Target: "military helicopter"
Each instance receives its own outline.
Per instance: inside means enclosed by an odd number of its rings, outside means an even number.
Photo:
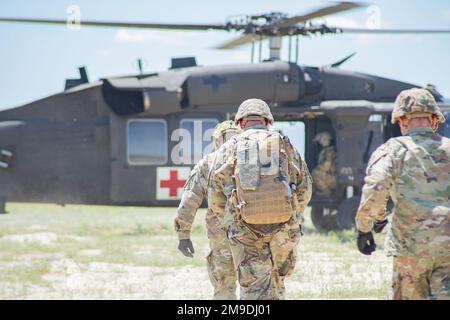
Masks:
[[[450,30],[363,29],[333,27],[311,23],[312,19],[360,7],[362,3],[340,2],[302,15],[289,16],[279,12],[241,17],[219,24],[181,24],[81,21],[82,26],[183,30],[212,30],[241,32],[241,36],[217,48],[225,49],[250,43],[252,61],[256,53],[255,46],[259,42],[259,57],[256,63],[214,66],[197,66],[195,58],[174,58],[168,71],[106,78],[90,83],[85,68],[80,68],[80,79],[67,79],[65,91],[19,107],[0,112],[0,211],[5,211],[5,201],[69,204],[92,204],[158,206],[176,206],[181,196],[183,186],[193,165],[210,147],[212,128],[219,122],[233,117],[238,105],[245,99],[256,97],[266,100],[270,104],[277,124],[290,124],[289,138],[293,141],[300,139],[304,142],[304,155],[310,169],[316,168],[319,156],[319,147],[313,141],[315,134],[325,131],[331,133],[337,153],[336,165],[337,187],[329,197],[314,193],[311,203],[313,224],[321,231],[352,227],[361,192],[365,167],[372,151],[390,137],[399,135],[398,129],[390,124],[390,115],[395,97],[402,90],[419,86],[390,79],[338,69],[350,56],[326,67],[297,65],[298,53],[293,61],[280,61],[281,39],[285,36],[295,40],[297,51],[299,36],[350,33],[391,34],[414,33],[434,33],[449,34]],[[66,25],[66,20],[0,18],[0,23],[38,23]],[[263,39],[269,39],[270,57],[262,62],[260,43]],[[192,147],[184,148],[180,162],[180,144],[192,141]],[[450,136],[450,122],[440,129],[444,135]],[[433,87],[430,91],[440,103],[443,98]],[[190,134],[180,139],[179,128]],[[448,112],[449,106],[441,103],[442,108]]]

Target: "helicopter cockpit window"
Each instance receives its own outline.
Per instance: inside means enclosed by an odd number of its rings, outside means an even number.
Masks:
[[[301,121],[275,121],[271,128],[272,131],[278,131],[283,135],[287,136],[292,143],[303,158],[305,154],[305,124]]]
[[[190,141],[189,145],[191,150],[182,150],[181,153],[188,153],[179,155],[184,159],[189,158],[188,163],[193,164],[197,163],[204,155],[209,153],[213,151],[212,136],[214,129],[218,122],[218,119],[182,119],[180,122],[180,128],[187,130]],[[181,135],[181,136],[183,140],[183,135]]]
[[[134,120],[130,120],[127,125],[127,151],[128,163],[132,165],[158,165],[167,163],[168,147],[168,143],[167,124],[165,120],[159,119],[138,119]]]

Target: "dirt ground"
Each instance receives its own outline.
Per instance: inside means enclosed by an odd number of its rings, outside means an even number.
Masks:
[[[194,259],[184,257],[177,249],[177,238],[172,225],[177,208],[154,208],[87,206],[64,206],[37,204],[13,204],[7,205],[8,215],[0,215],[0,299],[211,299],[212,292],[205,266],[205,257],[208,252],[208,243],[204,227],[204,209],[199,212],[193,230],[193,241],[196,252]],[[307,215],[306,231],[298,250],[298,261],[295,272],[286,282],[287,299],[387,299],[389,295],[389,286],[391,275],[391,260],[385,256],[382,249],[383,235],[377,237],[379,250],[369,257],[359,254],[354,244],[354,231],[334,232],[324,234],[316,233]]]

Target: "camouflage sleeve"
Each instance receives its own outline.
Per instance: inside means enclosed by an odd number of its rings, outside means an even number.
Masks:
[[[366,172],[365,183],[362,192],[361,201],[355,218],[357,229],[363,232],[368,232],[372,230],[374,220],[380,221],[386,219],[386,207],[390,191],[394,182],[397,162],[394,155],[392,143],[387,142],[374,151],[369,161]]]
[[[294,166],[294,175],[290,180],[296,182],[296,196],[298,204],[298,212],[302,217],[304,211],[310,200],[312,195],[312,179],[306,163],[301,157],[296,148],[292,145],[287,137],[284,137],[284,141],[286,146],[287,152]]]
[[[175,230],[178,234],[179,239],[189,239],[193,223],[196,213],[202,202],[207,192],[207,177],[209,169],[208,166],[208,162],[205,157],[200,160],[191,172],[185,184],[183,193],[177,212],[177,216],[174,222]]]
[[[297,196],[299,207],[299,211],[302,216],[304,211],[312,197],[312,179],[306,163],[303,159],[300,158],[300,181],[297,186]]]
[[[227,202],[231,195],[232,191],[235,187],[235,184],[233,176],[234,170],[234,146],[233,141],[229,140],[229,142],[225,144],[217,151],[214,162],[213,174],[211,178],[211,187],[209,195],[209,201],[211,208],[222,220],[225,219],[229,222],[230,220],[230,216],[225,217],[226,215],[225,209],[228,207]],[[226,222],[222,221],[222,226],[227,226]]]

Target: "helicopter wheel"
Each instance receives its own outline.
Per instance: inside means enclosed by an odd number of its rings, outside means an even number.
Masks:
[[[337,211],[338,211],[337,216],[337,223],[341,229],[350,229],[355,227],[355,218],[360,201],[360,196],[354,196],[344,200],[339,204]]]
[[[323,206],[317,205],[319,206],[313,206],[311,210],[311,217],[314,227],[320,232],[326,232],[339,229],[337,222],[337,212],[336,208],[327,208]]]

